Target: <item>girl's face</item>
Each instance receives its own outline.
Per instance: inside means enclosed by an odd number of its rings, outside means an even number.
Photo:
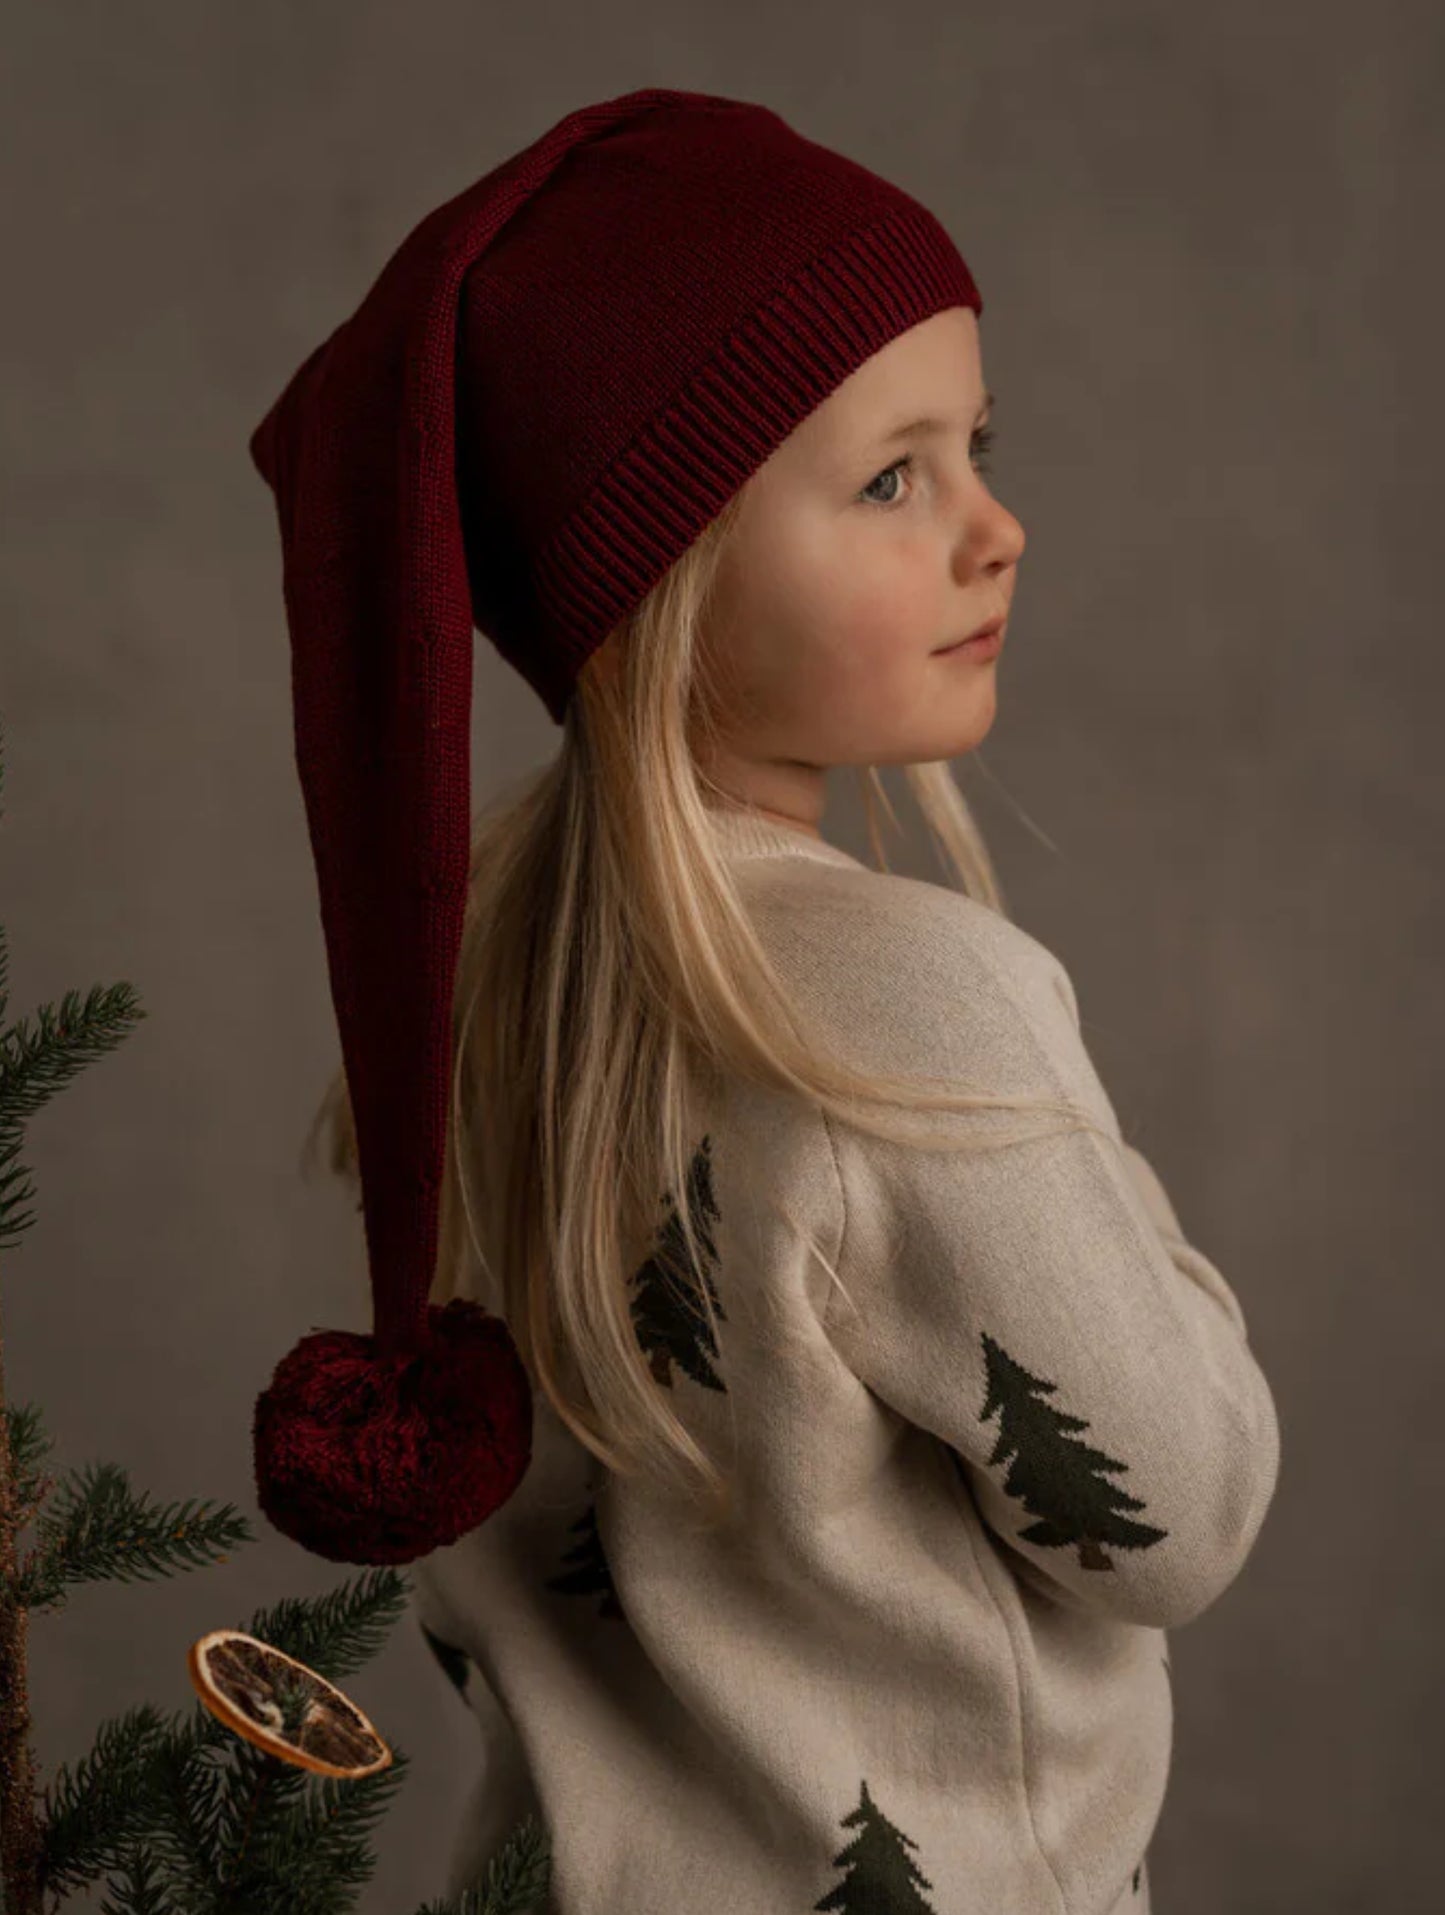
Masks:
[[[794,429],[742,488],[740,516],[719,572],[715,608],[702,642],[719,676],[716,747],[698,746],[705,770],[725,790],[783,821],[816,832],[826,799],[825,774],[833,766],[946,760],[980,744],[994,721],[998,660],[939,650],[1010,608],[1025,538],[1021,524],[991,493],[984,479],[988,408],[974,312],[948,308],[897,337],[858,368]]]

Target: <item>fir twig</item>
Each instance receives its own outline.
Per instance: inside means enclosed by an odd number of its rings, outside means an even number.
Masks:
[[[345,1915],[354,1905],[356,1889],[370,1878],[376,1862],[368,1834],[404,1778],[409,1758],[395,1748],[392,1763],[384,1770],[352,1780],[319,1776],[310,1776],[305,1790],[293,1796],[282,1815],[271,1801],[257,1823],[244,1873],[229,1878],[237,1911],[285,1904],[289,1915]]]
[[[125,1469],[103,1461],[66,1476],[37,1522],[37,1543],[26,1559],[21,1575],[21,1597],[27,1607],[38,1608],[59,1602],[67,1586],[88,1581],[150,1579],[209,1562],[222,1561],[237,1543],[254,1539],[249,1523],[229,1504],[216,1508],[192,1501],[158,1507],[131,1489]]]
[[[91,1751],[73,1767],[62,1763],[44,1793],[45,1818],[41,1881],[48,1892],[73,1891],[96,1879],[108,1868],[120,1866],[126,1844],[144,1824],[144,1805],[137,1797],[136,1774],[147,1767],[154,1746],[167,1730],[158,1712],[147,1704],[102,1723]]]
[[[257,1611],[251,1622],[235,1624],[330,1681],[336,1684],[372,1659],[386,1643],[396,1622],[405,1614],[410,1591],[410,1581],[390,1565],[380,1565],[318,1597],[305,1600],[286,1597],[271,1608]]]
[[[24,1403],[3,1408],[9,1441],[14,1502],[13,1515],[16,1535],[27,1526],[52,1488],[55,1480],[53,1476],[39,1473],[37,1466],[52,1448],[52,1440],[43,1427],[39,1406]]]
[[[492,1859],[483,1882],[465,1890],[459,1898],[427,1902],[417,1911],[417,1915],[532,1915],[550,1888],[550,1850],[544,1827],[530,1814],[517,1827],[498,1856]]]
[[[166,1734],[151,1748],[144,1772],[137,1780],[144,1838],[166,1864],[171,1886],[182,1895],[188,1915],[206,1915],[217,1906],[216,1859],[227,1810],[231,1776],[226,1761],[232,1739],[218,1722],[219,1738],[199,1719],[180,1724],[173,1719]],[[197,1704],[196,1716],[210,1715]]]
[[[24,1018],[0,1032],[0,1248],[13,1247],[34,1221],[32,1212],[18,1213],[17,1206],[34,1196],[27,1169],[16,1161],[23,1139],[23,1123],[97,1057],[115,1048],[146,1015],[131,985],[123,981],[109,987],[93,986],[83,1002],[74,990],[65,993],[58,1014],[50,1004],[38,1008],[34,1031]]]
[[[187,1905],[175,1899],[170,1889],[162,1882],[159,1857],[143,1842],[137,1841],[128,1845],[121,1854],[110,1885],[115,1895],[102,1898],[99,1915],[191,1915]]]

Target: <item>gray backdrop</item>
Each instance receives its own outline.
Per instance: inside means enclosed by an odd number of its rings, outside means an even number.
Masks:
[[[357,1219],[338,1190],[297,1180],[297,1147],[338,1051],[291,733],[289,666],[272,500],[246,458],[246,436],[303,355],[348,313],[417,219],[581,103],[652,83],[750,96],[905,185],[944,218],[981,282],[985,373],[998,398],[994,481],[1029,533],[994,732],[962,766],[1021,923],[1059,952],[1077,980],[1087,1038],[1127,1130],[1155,1161],[1190,1233],[1235,1285],[1282,1415],[1277,1501],[1240,1581],[1172,1644],[1178,1739],[1151,1868],[1160,1915],[1396,1914],[1439,1907],[1441,1162],[1440,391],[1442,11],[1426,4],[1002,5],[548,4],[41,4],[9,10],[0,96],[5,158],[1,711],[8,736],[0,868],[15,1017],[94,982],[132,981],[150,1017],[32,1124],[37,1226],[0,1264],[6,1389],[44,1405],[62,1464],[114,1458],[155,1498],[233,1500],[263,1534],[224,1564],[158,1583],[87,1587],[31,1630],[35,1741],[46,1769],[85,1752],[99,1720],[142,1701],[188,1707],[184,1649],[198,1633],[347,1576],[274,1533],[254,1511],[249,1417],[276,1359],[312,1325],[370,1328]],[[382,1828],[365,1915],[407,1915],[443,1886],[446,1849],[476,1764],[473,1726],[409,1624],[349,1686],[413,1766]],[[488,648],[476,661],[475,797],[554,752],[558,737],[533,693]],[[851,773],[841,773],[827,831],[866,855]],[[896,868],[938,876],[920,835]]]

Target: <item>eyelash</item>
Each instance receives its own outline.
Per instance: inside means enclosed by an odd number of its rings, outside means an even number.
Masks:
[[[865,496],[878,481],[896,471],[911,470],[915,462],[912,454],[907,454],[889,466],[880,470],[863,488],[859,496],[862,501],[881,511],[897,510],[902,501],[898,500],[887,501],[869,500]],[[987,455],[994,444],[995,428],[986,426],[977,429],[973,435],[972,444],[980,448],[981,455],[976,461],[976,468],[984,473],[991,469],[987,462]]]

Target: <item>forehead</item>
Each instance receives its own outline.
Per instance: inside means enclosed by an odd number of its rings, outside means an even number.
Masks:
[[[900,334],[864,361],[802,423],[796,436],[809,447],[891,430],[923,416],[960,424],[972,423],[989,398],[984,383],[977,318],[971,309],[955,307],[944,310]]]

